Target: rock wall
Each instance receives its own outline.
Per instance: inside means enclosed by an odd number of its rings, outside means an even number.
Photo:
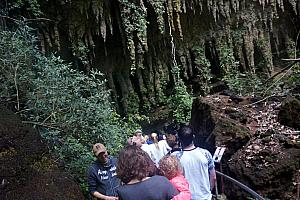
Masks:
[[[286,98],[281,106],[277,98],[275,101],[271,100],[254,104],[252,97],[241,97],[221,95],[209,95],[205,97],[195,99],[193,103],[192,116],[191,125],[195,133],[195,145],[206,148],[214,153],[216,147],[225,147],[226,149],[220,163],[216,163],[216,170],[220,171],[230,176],[244,184],[261,195],[266,199],[283,200],[294,200],[299,199],[299,192],[300,146],[300,139],[298,131],[287,126],[299,124],[299,118],[296,117],[296,113],[291,111],[291,104],[296,111],[297,99],[291,98]],[[223,192],[227,195],[228,199],[240,200],[249,199],[251,194],[224,178],[224,183],[218,175],[219,192]]]
[[[164,97],[168,96],[177,78],[172,71],[175,66],[179,66],[181,74],[180,78],[184,80],[190,91],[194,94],[206,94],[206,85],[217,80],[234,62],[238,62],[239,70],[255,73],[262,73],[268,77],[273,71],[274,65],[281,66],[280,58],[292,57],[295,45],[300,42],[296,40],[299,29],[299,22],[300,0],[256,0],[252,1],[240,0],[144,0],[79,0],[75,1],[55,0],[45,2],[41,7],[47,18],[52,21],[44,21],[39,32],[42,43],[41,47],[44,52],[57,51],[64,57],[74,61],[79,67],[88,71],[94,68],[100,69],[106,76],[109,86],[112,90],[113,101],[117,102],[120,113],[134,112],[138,110],[147,111],[164,103]],[[225,61],[231,56],[235,58],[229,63]]]

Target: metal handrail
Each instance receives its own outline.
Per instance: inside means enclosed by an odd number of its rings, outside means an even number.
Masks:
[[[216,173],[221,176],[225,178],[234,183],[249,193],[255,198],[259,200],[265,200],[264,198],[257,193],[247,186],[232,178],[216,170]]]

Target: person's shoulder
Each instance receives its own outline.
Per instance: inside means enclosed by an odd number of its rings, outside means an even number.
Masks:
[[[146,144],[142,144],[141,147],[142,149],[146,149],[149,148],[149,145],[145,143]]]
[[[114,165],[117,161],[117,158],[114,156],[109,156],[110,161],[114,163]]]
[[[110,156],[109,161],[111,164],[110,168],[111,167],[116,167],[117,163],[117,159],[118,160],[116,157],[112,156]]]
[[[195,149],[197,149],[203,153],[206,154],[211,155],[211,154],[208,150],[203,148],[198,147]]]
[[[166,140],[163,139],[163,140],[158,141],[159,144],[163,144],[163,145],[167,144]]]
[[[189,184],[186,178],[181,174],[179,175],[178,175],[172,178],[170,181],[172,184]]]
[[[99,168],[97,162],[95,161],[94,161],[89,165],[88,169],[88,173],[89,172],[95,171]]]
[[[163,182],[168,181],[169,183],[169,181],[165,176],[155,175],[151,177],[150,178],[150,179],[155,180],[159,182]]]
[[[97,160],[96,160],[92,161],[92,162],[89,167],[97,166],[98,165],[97,162],[98,164]]]
[[[154,143],[150,144],[148,144],[148,149],[151,150],[151,151],[156,149],[156,147]]]
[[[150,146],[148,145],[150,144],[142,144],[141,149],[147,152],[148,151]]]
[[[180,148],[175,148],[171,150],[171,155],[175,155],[175,156],[182,153],[182,149]]]

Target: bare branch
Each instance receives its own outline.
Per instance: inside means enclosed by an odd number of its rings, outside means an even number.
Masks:
[[[27,124],[31,124],[44,127],[57,130],[62,131],[62,130],[56,127],[46,124],[38,122],[28,121],[22,121],[22,123]]]

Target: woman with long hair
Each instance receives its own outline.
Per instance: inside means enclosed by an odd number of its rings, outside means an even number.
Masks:
[[[151,158],[156,165],[157,166],[158,166],[159,160],[171,150],[171,149],[167,143],[166,140],[163,139],[159,141],[157,133],[151,133],[150,138],[153,143],[149,145],[149,147]]]
[[[169,200],[178,194],[178,192],[166,177],[156,175],[152,176],[153,172],[154,164],[147,153],[140,148],[134,145],[126,147],[120,152],[117,165],[117,175],[121,180],[124,184],[117,189],[119,200]]]

